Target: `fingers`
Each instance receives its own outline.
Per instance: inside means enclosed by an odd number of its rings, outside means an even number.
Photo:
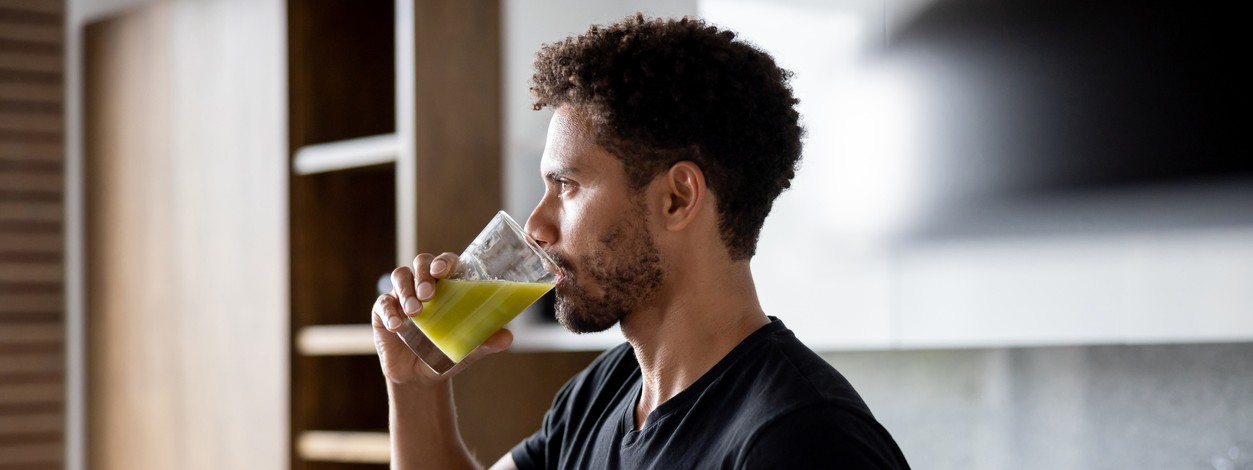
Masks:
[[[446,252],[436,257],[425,253],[417,256],[413,263],[413,271],[416,275],[415,298],[422,302],[428,301],[434,295],[436,282],[440,279],[447,278],[453,271],[458,258],[456,254]]]
[[[433,259],[430,265],[430,271],[432,276],[437,279],[443,279],[451,275],[458,261],[458,255],[450,252],[446,252]]]
[[[392,294],[382,294],[375,302],[373,308],[372,323],[375,328],[385,328],[390,331],[394,331],[401,326],[404,319],[404,315],[401,309],[398,299]]]
[[[392,272],[391,276],[394,292],[403,311],[406,315],[411,316],[417,315],[422,310],[422,304],[417,298],[415,290],[415,280],[414,271],[408,267],[403,266],[397,268]]]
[[[435,283],[440,279],[448,277],[453,271],[458,259],[456,254],[446,252],[437,257],[424,253],[416,256],[411,267],[402,266],[395,269],[390,275],[395,295],[404,314],[410,317],[418,315],[423,307],[422,303],[431,299],[435,291]]]

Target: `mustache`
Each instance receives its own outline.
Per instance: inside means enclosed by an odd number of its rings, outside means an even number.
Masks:
[[[567,276],[570,276],[571,265],[568,257],[554,250],[548,249],[544,249],[545,253],[553,260],[557,267],[564,271]]]

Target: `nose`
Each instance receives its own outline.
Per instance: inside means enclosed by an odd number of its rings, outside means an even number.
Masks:
[[[525,229],[528,235],[532,237],[541,247],[547,247],[557,241],[558,232],[555,215],[552,213],[552,209],[548,203],[549,199],[546,195],[537,205],[528,218],[525,225]]]

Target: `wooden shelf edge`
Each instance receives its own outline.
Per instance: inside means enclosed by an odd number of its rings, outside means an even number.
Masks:
[[[298,438],[297,449],[300,458],[313,461],[386,464],[390,462],[390,442],[388,432],[328,431],[303,431]]]
[[[597,351],[609,349],[625,341],[617,327],[601,333],[585,335],[575,335],[554,324],[544,324],[520,319],[507,325],[515,334],[515,341],[510,350],[517,352],[572,351]],[[372,326],[367,324],[359,325],[319,325],[303,327],[297,334],[296,347],[300,355],[311,356],[376,355]]]
[[[603,351],[621,344],[625,341],[617,325],[603,332],[588,334],[574,334],[557,324],[523,320],[511,323],[508,327],[513,331],[515,340],[509,350],[516,352],[592,351]]]
[[[297,335],[296,344],[297,351],[302,355],[311,356],[361,355],[375,355],[376,351],[373,341],[373,325],[365,324],[360,325],[352,324],[350,325],[323,325],[309,326],[301,328]]]
[[[370,166],[395,162],[398,154],[398,139],[394,133],[305,146],[297,151],[293,164],[294,173],[304,175]]]

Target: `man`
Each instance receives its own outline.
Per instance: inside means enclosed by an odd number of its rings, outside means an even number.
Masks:
[[[556,286],[558,320],[573,332],[595,332],[619,323],[628,342],[604,353],[560,390],[540,429],[497,462],[494,468],[909,468],[898,448],[845,379],[760,308],[748,262],[773,201],[788,185],[800,156],[802,131],[786,72],[770,56],[699,20],[647,20],[639,15],[545,47],[539,54],[532,86],[537,108],[554,107],[541,167],[547,190],[526,224],[528,233],[555,258],[563,271]],[[447,252],[437,258],[425,253],[393,273],[394,292],[380,297],[374,308],[375,339],[389,388],[394,468],[477,468],[458,434],[448,378],[434,375],[392,333],[405,316],[421,316],[421,306],[457,259]],[[513,336],[502,329],[458,367],[508,347]]]

